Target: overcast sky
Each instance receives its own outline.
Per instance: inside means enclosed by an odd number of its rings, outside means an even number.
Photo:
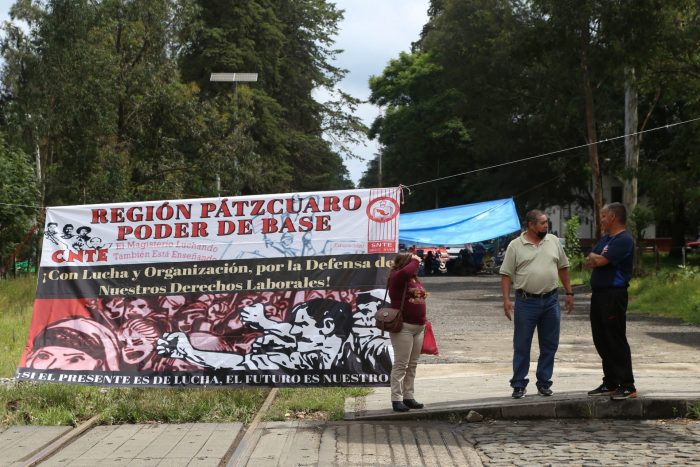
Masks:
[[[420,30],[427,20],[427,12],[429,0],[335,0],[339,9],[345,10],[345,17],[341,24],[336,46],[344,51],[335,64],[350,71],[341,84],[342,89],[355,97],[365,100],[369,97],[368,80],[370,76],[380,74],[391,59],[396,58],[401,51],[409,51],[411,43],[419,37]],[[353,147],[353,152],[365,160],[345,160],[353,182],[358,181],[366,167],[367,163],[377,151],[377,144],[368,140],[366,145]],[[358,115],[369,126],[378,114],[378,108],[365,103],[358,110]],[[9,9],[15,0],[0,0],[0,20],[4,21],[8,19]]]
[[[345,10],[344,19],[341,24],[336,46],[344,51],[338,58],[337,65],[350,71],[341,84],[341,88],[355,97],[365,100],[369,97],[368,81],[370,76],[380,74],[391,59],[398,57],[400,51],[409,51],[412,42],[417,40],[421,30],[427,19],[428,0],[335,0],[339,9]],[[367,163],[379,149],[374,141],[367,141],[366,146],[355,146],[352,151],[365,160],[345,160],[353,182],[357,182],[366,168]],[[379,109],[369,104],[364,104],[358,108],[358,115],[369,126],[378,115]]]

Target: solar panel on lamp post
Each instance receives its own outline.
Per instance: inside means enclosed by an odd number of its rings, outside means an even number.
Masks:
[[[258,78],[258,73],[210,73],[210,82],[230,82],[234,83],[234,104],[237,110],[237,83],[242,82],[257,82]],[[217,168],[216,179],[217,196],[220,197],[220,176],[219,171]],[[234,110],[234,119],[238,113]]]

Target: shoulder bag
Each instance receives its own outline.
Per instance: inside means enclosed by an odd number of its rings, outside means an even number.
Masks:
[[[401,331],[403,326],[402,309],[406,293],[408,286],[408,282],[406,282],[399,309],[388,307],[381,308],[374,314],[376,327],[382,331],[382,337],[385,332],[396,333]],[[384,299],[385,304],[388,293],[389,285],[387,281],[387,287]]]

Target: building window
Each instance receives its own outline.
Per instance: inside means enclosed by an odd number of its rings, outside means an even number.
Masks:
[[[622,203],[623,199],[623,187],[621,186],[612,186],[611,189],[611,202],[617,202]]]

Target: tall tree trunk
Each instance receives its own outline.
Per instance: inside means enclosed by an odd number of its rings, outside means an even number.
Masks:
[[[623,197],[623,201],[629,213],[632,214],[638,202],[638,184],[639,148],[639,136],[635,134],[638,130],[638,102],[634,67],[626,70],[625,91],[625,136],[625,171]]]
[[[671,249],[669,253],[669,258],[680,259],[682,254],[681,248],[685,245],[685,230],[688,223],[685,213],[685,202],[683,199],[682,194],[677,194],[677,199],[675,199],[672,205],[671,240]]]
[[[593,205],[595,232],[595,238],[600,238],[601,234],[600,219],[600,213],[603,203],[602,185],[598,153],[595,113],[593,93],[588,64],[588,49],[590,41],[590,32],[588,24],[588,19],[587,17],[582,29],[581,46],[581,62],[585,108],[585,116],[587,135],[588,140],[589,162],[591,167],[593,191]]]

